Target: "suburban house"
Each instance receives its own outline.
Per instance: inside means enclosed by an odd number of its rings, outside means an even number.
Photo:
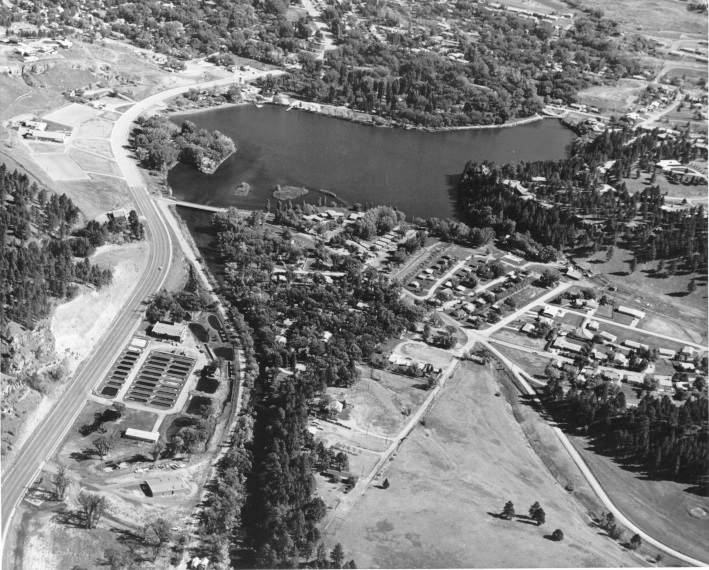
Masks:
[[[676,351],[669,349],[663,348],[659,348],[658,351],[661,358],[670,359],[674,359],[676,356]]]
[[[636,350],[640,349],[649,350],[649,346],[648,345],[629,340],[623,340],[623,345],[629,348],[635,349]]]

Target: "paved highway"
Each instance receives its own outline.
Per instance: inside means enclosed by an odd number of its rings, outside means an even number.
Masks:
[[[111,137],[112,152],[130,189],[137,213],[143,217],[150,246],[147,268],[140,282],[102,339],[72,377],[63,395],[46,418],[27,441],[16,461],[2,476],[2,503],[1,507],[2,537],[4,543],[13,515],[27,488],[32,484],[45,461],[52,455],[84,405],[87,394],[104,375],[127,341],[139,322],[142,311],[141,304],[145,298],[159,290],[163,285],[172,260],[172,239],[164,218],[147,193],[140,173],[126,147],[131,126],[137,117],[151,106],[194,88],[209,88],[236,82],[236,76],[169,89],[142,100],[131,107],[115,123]],[[251,80],[268,73],[279,74],[283,71],[263,72],[254,72],[240,74],[244,80]]]

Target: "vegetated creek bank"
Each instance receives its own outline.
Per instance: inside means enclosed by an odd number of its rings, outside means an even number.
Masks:
[[[560,159],[566,156],[575,135],[556,120],[546,120],[511,128],[428,132],[366,126],[315,114],[268,105],[262,108],[246,105],[209,110],[202,113],[172,116],[172,120],[179,124],[185,119],[209,131],[218,130],[234,140],[238,151],[226,160],[211,176],[179,163],[169,172],[168,180],[176,199],[215,206],[262,209],[268,198],[275,207],[272,191],[277,184],[304,187],[311,190],[305,197],[294,200],[315,203],[323,196],[330,204],[331,196],[321,194],[318,189],[333,193],[346,205],[370,203],[396,206],[409,216],[455,218],[455,183],[468,160],[490,160],[500,164],[524,160]],[[251,185],[247,196],[237,196],[235,190],[243,181]]]

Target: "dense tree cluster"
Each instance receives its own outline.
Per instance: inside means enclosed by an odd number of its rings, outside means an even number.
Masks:
[[[328,6],[322,15],[338,42],[338,49],[327,53],[324,62],[301,56],[302,69],[265,83],[266,87],[286,90],[306,99],[341,105],[401,122],[432,127],[503,123],[512,118],[531,116],[542,108],[543,100],[575,101],[577,92],[590,84],[586,72],[603,71],[609,79],[639,73],[640,67],[609,36],[617,31],[614,23],[594,13],[578,18],[571,30],[557,37],[551,25],[522,18],[507,12],[492,11],[477,2],[463,0],[451,5],[452,14],[434,14],[437,9],[434,3],[416,3],[411,6],[416,17],[433,18],[437,15],[455,19],[458,24],[446,49],[439,49],[442,38],[432,29],[387,32],[387,42],[379,42],[363,27],[352,27],[345,23],[346,4]],[[371,2],[365,11],[370,21],[385,24],[387,9]],[[448,53],[457,53],[461,57],[449,58]]]
[[[195,124],[189,121],[183,121],[182,126],[178,127],[164,117],[154,116],[146,119],[141,116],[137,121],[140,126],[135,135],[134,142],[137,158],[149,169],[162,170],[171,167],[175,162],[179,161],[203,171],[211,172],[225,159],[236,151],[232,140],[218,131],[209,132],[204,129],[197,130]]]
[[[400,301],[400,287],[388,283],[374,271],[362,271],[359,264],[347,264],[335,258],[334,266],[343,269],[346,275],[339,281],[328,280],[320,273],[312,273],[306,287],[298,284],[289,266],[303,257],[304,252],[263,223],[263,213],[255,213],[245,220],[232,213],[214,216],[229,299],[251,330],[259,367],[259,396],[255,418],[252,468],[247,481],[247,499],[243,510],[244,528],[260,567],[293,567],[300,557],[309,558],[320,539],[316,524],[325,514],[325,503],[312,496],[315,486],[311,469],[322,462],[317,448],[307,429],[308,403],[328,386],[349,386],[358,378],[356,363],[372,354],[377,343],[412,326],[420,316],[418,310]],[[284,282],[272,279],[276,263],[287,264],[288,281]],[[279,331],[287,319],[290,323],[282,333],[287,343],[278,342]],[[245,465],[252,460],[246,450],[237,453]],[[290,375],[280,372],[281,368],[288,370]]]
[[[161,290],[150,298],[145,314],[147,320],[151,323],[155,323],[161,320],[170,320],[176,322],[181,322],[185,320],[189,320],[191,312],[202,310],[205,305],[204,300],[196,293],[183,290],[176,292],[169,292],[165,290]]]
[[[688,482],[699,483],[703,482],[709,469],[709,433],[707,429],[708,409],[706,396],[689,399],[679,406],[666,396],[659,398],[649,394],[643,397],[636,407],[626,407],[624,394],[611,384],[606,383],[580,388],[574,384],[565,395],[558,389],[559,379],[551,378],[545,389],[545,398],[552,411],[574,428],[584,427],[600,448],[627,462],[641,465],[654,476]]]
[[[663,209],[664,197],[657,186],[651,185],[640,192],[629,194],[622,180],[640,168],[653,171],[656,162],[663,159],[693,160],[697,150],[686,137],[662,141],[657,130],[637,137],[630,129],[622,129],[612,133],[607,132],[591,141],[579,142],[572,157],[563,160],[514,163],[498,166],[488,162],[467,164],[458,184],[458,201],[469,223],[478,227],[491,227],[499,234],[514,232],[511,244],[541,260],[554,259],[555,250],[581,248],[594,252],[601,248],[617,245],[619,241],[636,252],[637,258],[642,261],[683,257],[693,270],[707,262],[707,221],[702,206],[676,210]],[[518,181],[530,192],[520,193],[508,180]],[[610,182],[614,184],[610,190],[599,191],[598,186]]]
[[[112,277],[111,269],[103,269],[91,264],[87,258],[77,263],[70,238],[71,227],[78,220],[79,210],[66,195],[51,195],[30,181],[26,175],[17,171],[9,172],[3,163],[0,167],[0,236],[1,262],[0,299],[0,324],[4,325],[10,319],[30,327],[50,313],[53,299],[72,298],[78,291],[78,284],[88,284],[98,287],[110,284]]]

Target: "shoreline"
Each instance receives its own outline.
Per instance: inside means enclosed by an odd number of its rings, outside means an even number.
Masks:
[[[434,127],[419,126],[399,123],[395,121],[383,123],[376,122],[378,116],[332,105],[289,98],[291,102],[288,106],[266,101],[262,103],[284,108],[288,111],[294,110],[307,112],[375,128],[386,128],[406,130],[421,132],[451,132],[465,130],[484,130],[510,128],[526,125],[548,119],[562,120],[558,117],[538,114],[533,116],[517,119],[508,123],[491,125],[473,125]],[[193,107],[183,110],[170,110],[166,108],[162,111],[168,117],[197,114],[202,112],[219,109],[249,105],[253,105],[252,101],[243,101],[238,103],[228,103],[199,107]]]

